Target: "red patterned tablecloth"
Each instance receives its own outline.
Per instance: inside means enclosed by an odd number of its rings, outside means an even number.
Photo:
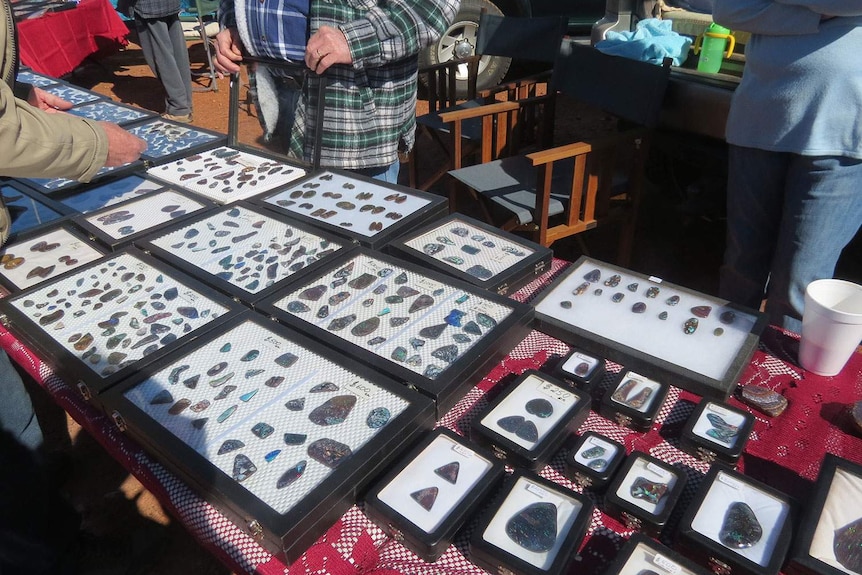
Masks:
[[[469,526],[435,564],[425,563],[366,519],[359,506],[354,506],[294,564],[287,565],[258,545],[248,534],[203,500],[196,492],[147,454],[140,446],[121,433],[107,417],[94,409],[0,325],[0,346],[50,392],[54,399],[146,487],[207,548],[233,570],[246,573],[303,575],[320,574],[343,575],[365,574],[454,575],[485,573],[465,558]],[[751,410],[732,397],[730,403],[757,416],[752,434],[737,468],[746,475],[774,487],[803,502],[816,477],[826,451],[862,464],[862,437],[853,434],[847,406],[862,398],[862,354],[856,354],[838,377],[823,377],[810,374],[795,366],[798,336],[769,327],[739,383],[763,385],[783,394],[789,401],[788,409],[775,419]],[[681,430],[701,398],[673,387],[652,429],[646,433],[633,432],[592,412],[578,432],[596,431],[624,444],[628,452],[640,450],[667,462],[686,473],[688,480],[686,490],[660,540],[673,546],[672,532],[684,506],[692,499],[709,465],[679,450]],[[548,365],[568,353],[569,345],[534,330],[438,423],[465,435],[473,417],[487,405],[486,393],[496,385],[510,381],[514,374]],[[593,495],[596,506],[579,558],[579,573],[600,573],[632,532],[602,512],[601,500]],[[567,263],[555,259],[550,273],[512,296],[524,302],[532,298],[538,289],[566,267]],[[540,474],[574,490],[581,490],[562,475],[564,456],[561,452]],[[619,371],[620,365],[608,363],[610,375]]]
[[[129,31],[108,0],[81,0],[75,8],[54,13],[47,13],[37,18],[27,19],[18,23],[20,55],[22,62],[37,72],[57,78],[73,71],[88,58],[111,53],[126,45]]]

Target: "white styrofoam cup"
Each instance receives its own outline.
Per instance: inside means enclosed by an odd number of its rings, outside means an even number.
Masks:
[[[822,279],[811,282],[806,288],[799,356],[800,365],[805,369],[819,375],[830,376],[839,374],[862,341],[862,286],[851,282],[837,279]]]

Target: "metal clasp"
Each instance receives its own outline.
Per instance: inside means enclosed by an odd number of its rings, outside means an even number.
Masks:
[[[710,557],[708,562],[711,570],[713,572],[717,575],[730,575],[732,572],[732,568],[727,564],[719,560],[714,557]]]
[[[262,540],[264,535],[264,530],[261,524],[257,520],[253,520],[248,523],[247,527],[249,532],[253,539],[258,540]]]
[[[123,417],[117,410],[112,412],[111,416],[116,426],[121,432],[125,432],[127,428],[127,425]]]

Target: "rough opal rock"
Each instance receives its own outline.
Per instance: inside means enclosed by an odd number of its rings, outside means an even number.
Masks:
[[[757,409],[770,416],[775,417],[781,415],[788,406],[788,402],[786,398],[780,394],[763,386],[752,385],[742,386],[741,395],[741,400],[748,405]]]

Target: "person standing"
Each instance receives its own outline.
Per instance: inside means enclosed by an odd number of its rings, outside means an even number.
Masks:
[[[367,0],[360,2],[341,0],[221,0],[219,18],[222,29],[216,38],[216,70],[222,74],[238,73],[244,50],[254,56],[283,60],[306,66],[312,73],[305,78],[282,74],[277,68],[258,65],[254,71],[265,141],[279,137],[287,153],[308,162],[314,155],[314,140],[304,127],[317,125],[317,110],[314,99],[323,73],[328,81],[323,112],[320,163],[324,166],[345,169],[391,182],[397,182],[400,153],[407,153],[414,144],[418,59],[419,51],[437,40],[453,21],[461,0]]]
[[[724,27],[753,33],[746,51],[746,63],[742,80],[733,97],[726,128],[729,156],[727,200],[727,244],[720,276],[720,297],[758,310],[765,295],[765,311],[771,324],[800,333],[805,289],[812,280],[832,277],[842,249],[852,241],[862,222],[862,77],[858,60],[862,44],[862,4],[857,0],[715,0],[713,19]]]
[[[133,18],[140,45],[146,61],[156,77],[161,83],[166,93],[164,118],[183,123],[192,122],[192,97],[191,74],[188,50],[179,15],[181,8],[181,0],[119,0],[117,9]]]

